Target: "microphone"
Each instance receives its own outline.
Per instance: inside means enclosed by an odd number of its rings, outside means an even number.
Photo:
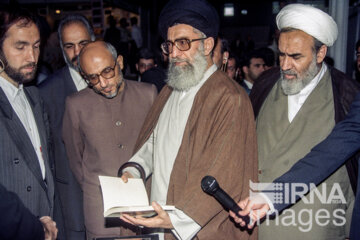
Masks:
[[[230,210],[235,213],[238,217],[242,218],[244,222],[245,222],[247,226],[250,222],[250,218],[248,215],[244,216],[239,215],[238,212],[242,210],[237,204],[225,191],[221,189],[217,181],[214,177],[210,176],[206,176],[202,179],[201,183],[201,187],[204,192],[214,197],[225,209]]]

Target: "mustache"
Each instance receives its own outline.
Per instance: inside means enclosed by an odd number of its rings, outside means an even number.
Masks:
[[[281,70],[282,75],[286,74],[287,75],[292,75],[297,77],[297,73],[295,71],[291,70]]]
[[[186,59],[176,58],[172,58],[171,60],[170,58],[170,63],[178,63],[182,62],[191,63]]]
[[[32,68],[36,68],[37,64],[34,62],[27,64],[21,67],[20,68],[20,69],[32,67]]]

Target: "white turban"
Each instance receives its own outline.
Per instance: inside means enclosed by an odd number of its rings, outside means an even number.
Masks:
[[[336,40],[338,35],[338,30],[336,22],[326,13],[321,10],[308,5],[300,4],[289,4],[282,9],[277,15],[276,20],[277,26],[279,30],[286,28],[291,28],[298,29],[312,36],[324,44],[331,47]]]

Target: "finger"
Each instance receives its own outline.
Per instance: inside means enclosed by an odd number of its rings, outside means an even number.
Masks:
[[[124,173],[121,177],[121,178],[126,184],[128,181],[128,179],[125,175]]]
[[[141,226],[145,226],[149,227],[148,224],[147,219],[140,217],[133,217],[129,215],[125,214],[121,215],[126,219],[125,221],[133,225]]]
[[[239,202],[238,204],[242,210],[243,209],[244,209],[248,203],[249,202],[249,198],[248,197],[244,199]]]
[[[167,214],[166,211],[163,210],[161,206],[161,204],[160,206],[157,202],[153,201],[152,204],[152,206],[157,214],[160,216],[164,216],[162,215]]]
[[[121,220],[130,224],[135,225],[125,217],[124,216],[123,214],[121,217],[120,215],[120,218]]]

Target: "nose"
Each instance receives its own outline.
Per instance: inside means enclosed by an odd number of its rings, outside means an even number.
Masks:
[[[74,56],[78,56],[82,48],[79,44],[75,44],[74,49]]]
[[[285,56],[281,58],[280,59],[280,65],[282,69],[282,70],[286,71],[284,70],[288,70],[292,68],[291,60],[290,57],[286,56]]]
[[[27,61],[30,62],[36,62],[37,58],[37,54],[35,49],[31,48],[29,48],[29,51],[27,53]]]
[[[183,53],[181,52],[183,51],[181,51],[174,45],[173,44],[172,51],[169,55],[171,58],[175,58]]]
[[[107,79],[102,77],[100,74],[99,79],[99,81],[101,88],[106,88],[108,84]]]

